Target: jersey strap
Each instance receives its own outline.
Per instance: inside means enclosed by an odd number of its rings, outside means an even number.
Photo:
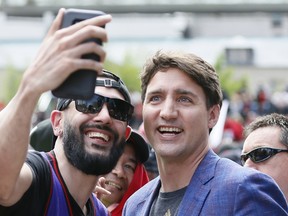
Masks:
[[[55,158],[51,152],[47,153],[41,151],[41,155],[47,160],[52,174],[51,177],[51,183],[50,194],[46,205],[45,216],[73,216],[73,212],[72,209],[66,189],[65,185],[58,171],[56,159]],[[108,216],[109,214],[107,209],[96,197],[92,192],[90,198],[92,201],[94,211],[94,215],[101,216]],[[52,161],[52,165],[51,163],[50,161]]]
[[[41,152],[41,154],[48,162],[51,172],[51,186],[49,198],[46,205],[47,207],[45,213],[46,216],[71,216],[73,215],[71,206],[68,197],[67,191],[66,191],[61,178],[59,178],[59,172],[57,176],[57,174],[50,163],[48,156],[51,158],[53,162],[53,167],[56,162],[54,157],[49,155],[49,156],[44,152]]]

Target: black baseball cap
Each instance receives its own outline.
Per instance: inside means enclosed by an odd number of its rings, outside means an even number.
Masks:
[[[108,88],[113,88],[118,90],[123,96],[125,100],[126,101],[131,104],[131,97],[129,92],[128,89],[125,84],[121,79],[121,78],[111,72],[107,70],[103,69],[102,74],[97,77],[101,77],[104,79],[97,79],[96,82],[96,86],[102,86]],[[73,99],[69,99],[59,98],[58,100],[56,109],[61,111],[62,110],[66,109],[72,100]]]
[[[133,146],[136,156],[139,160],[142,164],[143,163],[147,161],[149,157],[149,148],[148,144],[145,140],[140,134],[133,130],[132,130],[130,135],[126,142],[127,143],[131,144]]]

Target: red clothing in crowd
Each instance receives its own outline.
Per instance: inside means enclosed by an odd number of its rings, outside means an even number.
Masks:
[[[121,216],[124,205],[127,199],[135,192],[147,183],[149,180],[147,173],[143,165],[144,164],[138,163],[132,180],[126,192],[120,202],[114,210],[112,210],[111,215],[112,216]]]

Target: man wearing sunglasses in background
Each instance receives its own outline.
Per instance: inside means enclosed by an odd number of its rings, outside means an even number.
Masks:
[[[275,180],[281,189],[285,196],[288,202],[288,120],[287,116],[279,114],[274,113],[268,115],[259,117],[257,118],[245,128],[245,134],[246,138],[243,147],[241,158],[242,164],[246,167],[253,168],[270,176]]]
[[[130,128],[126,126],[133,111],[129,94],[124,84],[119,78],[108,72],[102,72],[102,65],[105,58],[105,52],[102,47],[93,42],[81,43],[97,36],[103,42],[107,41],[107,31],[101,27],[112,20],[110,15],[105,15],[83,21],[64,29],[59,29],[65,10],[61,9],[51,26],[36,58],[25,72],[16,95],[0,113],[0,215],[25,215],[34,216],[47,215],[51,216],[58,215],[64,216],[69,215],[95,215],[100,216],[108,214],[107,210],[101,202],[93,196],[93,191],[99,177],[97,176],[110,172],[117,162],[123,150],[125,141],[130,133]],[[70,74],[80,69],[94,70],[98,76],[93,98],[87,101],[63,99],[58,102],[58,110],[53,110],[50,117],[56,139],[54,150],[48,153],[32,152],[27,153],[32,116],[40,95],[45,92],[57,88]],[[88,53],[94,53],[100,57],[99,62],[87,59],[82,59],[81,56]]]

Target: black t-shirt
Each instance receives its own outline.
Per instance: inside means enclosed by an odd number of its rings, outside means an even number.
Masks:
[[[18,216],[22,215],[33,216],[40,216],[44,215],[45,210],[48,200],[50,192],[51,186],[51,174],[49,165],[47,160],[43,158],[39,152],[33,151],[29,151],[27,157],[26,162],[31,168],[33,175],[33,179],[32,183],[30,187],[19,201],[15,205],[8,207],[4,207],[0,205],[0,215],[3,216]],[[79,216],[84,215],[81,209],[71,195],[67,189],[70,204],[74,215]],[[87,209],[87,216],[94,215],[93,205],[90,198],[86,205]]]
[[[173,216],[178,214],[178,212],[179,206],[186,191],[187,187],[184,187],[184,188],[171,192],[160,192],[153,202],[152,206],[151,207],[149,215],[151,216],[166,215]]]

